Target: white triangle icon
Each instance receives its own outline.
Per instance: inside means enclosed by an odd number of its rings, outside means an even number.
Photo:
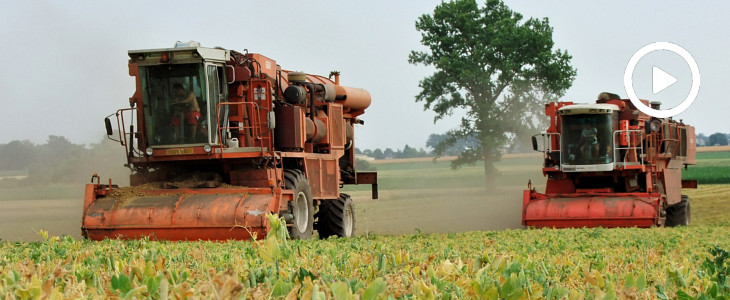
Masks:
[[[652,90],[655,95],[660,92],[666,88],[677,82],[677,79],[664,71],[657,67],[652,67],[652,78],[653,76],[652,85]]]

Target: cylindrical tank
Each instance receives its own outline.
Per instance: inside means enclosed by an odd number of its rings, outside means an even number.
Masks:
[[[311,119],[307,118],[305,119],[306,127],[306,137],[309,142],[313,143],[317,143],[321,141],[325,137],[327,132],[324,122],[317,118]]]
[[[370,106],[371,101],[371,97],[369,92],[364,89],[351,87],[341,86],[335,86],[336,92],[338,99],[343,99],[340,102],[351,110],[363,110]]]
[[[325,101],[330,101],[335,100],[351,111],[362,111],[369,107],[371,100],[371,95],[367,90],[359,88],[336,85],[333,81],[323,76],[307,74],[306,79],[307,82],[318,83],[325,85]],[[282,70],[281,82],[282,90],[286,90],[289,85],[288,74],[296,72],[286,70]],[[335,95],[332,95],[333,91]]]

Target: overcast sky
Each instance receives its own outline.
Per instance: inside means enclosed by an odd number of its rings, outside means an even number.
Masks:
[[[206,46],[261,53],[277,61],[283,68],[324,75],[333,70],[341,71],[341,84],[368,89],[374,101],[363,117],[367,124],[356,127],[358,148],[381,148],[424,147],[429,134],[443,132],[457,125],[458,116],[433,124],[433,114],[413,99],[419,91],[418,82],[433,71],[425,67],[409,65],[406,60],[410,51],[423,49],[413,23],[422,14],[431,12],[440,1],[146,1],[6,1],[0,14],[0,54],[4,71],[0,72],[0,125],[0,144],[19,139],[43,144],[49,135],[64,135],[73,142],[86,144],[98,142],[104,134],[103,118],[118,109],[128,106],[128,98],[134,93],[134,83],[127,70],[127,50],[172,47],[175,41],[195,40]],[[626,64],[635,51],[652,42],[663,41],[678,44],[690,52],[699,65],[702,80],[699,94],[692,107],[677,117],[695,126],[701,133],[730,132],[727,120],[730,109],[729,77],[730,25],[725,21],[730,1],[507,1],[508,6],[528,17],[547,17],[553,27],[556,47],[567,50],[573,57],[572,63],[579,73],[563,101],[592,102],[600,91],[610,91],[626,97],[622,79]],[[634,73],[636,92],[640,98],[663,101],[666,107],[675,106],[686,97],[691,81],[689,67],[676,55],[660,51],[649,55],[639,63]],[[677,83],[656,95],[651,92],[651,66],[657,66],[678,79]]]

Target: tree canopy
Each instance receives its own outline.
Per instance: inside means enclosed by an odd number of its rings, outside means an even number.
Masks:
[[[456,0],[439,4],[431,14],[423,14],[416,22],[416,27],[422,36],[421,41],[427,51],[412,51],[409,56],[409,63],[435,67],[435,72],[419,82],[421,91],[416,97],[416,102],[424,102],[424,109],[431,109],[436,113],[435,122],[454,113],[456,109],[465,111],[459,127],[447,132],[447,137],[434,147],[436,157],[440,156],[456,142],[473,136],[478,142],[476,146],[464,150],[452,164],[453,168],[483,160],[488,191],[493,189],[495,171],[493,162],[499,159],[499,149],[533,129],[540,123],[544,103],[560,96],[570,87],[577,71],[570,65],[571,56],[566,51],[553,49],[552,30],[547,18],[540,19],[530,18],[523,21],[522,15],[511,10],[501,0],[488,0],[482,7],[473,0]]]
[[[717,145],[722,146],[728,145],[728,138],[726,134],[717,132],[709,136],[708,146],[715,146]]]

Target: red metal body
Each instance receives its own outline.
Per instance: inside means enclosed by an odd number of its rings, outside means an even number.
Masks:
[[[196,45],[187,47],[130,51],[129,72],[136,80],[136,91],[129,101],[131,107],[117,111],[117,138],[124,147],[131,173],[129,188],[120,188],[97,181],[87,185],[82,222],[82,235],[89,239],[118,238],[132,239],[147,236],[153,239],[178,240],[217,240],[263,238],[270,229],[265,214],[270,213],[286,218],[290,227],[294,225],[297,210],[290,202],[296,199],[292,186],[295,174],[303,174],[307,191],[312,190],[306,199],[314,206],[303,211],[311,215],[317,205],[340,198],[340,186],[344,184],[373,184],[376,197],[377,178],[375,173],[356,172],[354,168],[354,124],[362,123],[358,118],[370,104],[370,93],[361,89],[339,86],[337,73],[334,81],[322,76],[292,73],[282,69],[275,61],[260,54],[243,53],[217,48],[205,48]],[[168,121],[171,116],[182,115],[182,108],[201,116],[198,120],[178,118],[176,123]],[[302,97],[285,94],[290,86]],[[111,135],[111,121],[107,120],[107,131]]]
[[[604,96],[594,104],[575,104],[571,102],[550,103],[546,105],[546,113],[550,118],[550,126],[544,133],[533,137],[533,146],[544,152],[543,174],[547,177],[545,193],[540,193],[530,185],[523,195],[522,224],[529,227],[647,227],[664,225],[668,208],[681,202],[681,187],[696,187],[696,182],[681,180],[681,167],[695,163],[694,127],[669,119],[656,119],[642,113],[628,100]],[[598,136],[589,145],[585,142],[586,137]],[[544,146],[539,149],[537,136],[542,138]],[[599,128],[589,133],[597,123]],[[605,120],[604,124],[595,120]]]

